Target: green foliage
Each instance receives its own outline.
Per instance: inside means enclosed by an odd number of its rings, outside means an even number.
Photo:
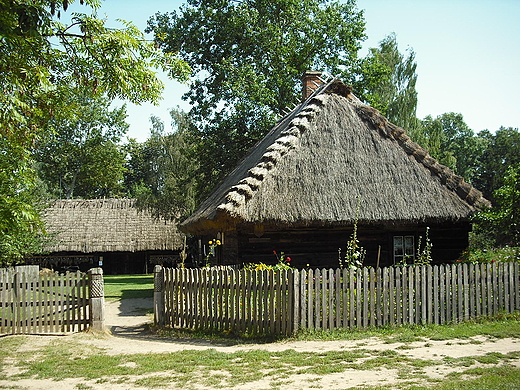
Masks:
[[[417,99],[416,84],[417,80],[415,54],[413,50],[409,48],[407,58],[399,52],[395,34],[391,34],[380,42],[378,48],[371,48],[368,56],[360,62],[358,71],[361,77],[353,82],[355,93],[361,98],[377,109],[393,123],[412,133],[417,127],[419,122],[416,117]]]
[[[462,254],[460,261],[474,264],[483,263],[508,262],[520,262],[520,247],[487,248],[481,249],[479,248],[475,248],[470,245],[470,249]]]
[[[41,207],[37,190],[37,180],[34,174],[28,152],[18,145],[12,143],[5,137],[0,137],[0,267],[13,265],[20,261],[25,253],[33,253],[41,248],[41,237],[44,232],[44,227],[39,215],[39,211]]]
[[[132,140],[128,147],[129,159],[125,176],[125,185],[130,193],[137,198],[139,207],[148,209],[157,217],[168,219],[181,219],[188,216],[195,209],[196,190],[199,180],[197,172],[198,168],[198,160],[194,154],[194,149],[189,134],[192,124],[188,115],[179,109],[173,109],[170,113],[175,131],[167,134],[164,130],[164,124],[156,117],[151,117],[152,127],[150,136],[142,145]]]
[[[475,136],[474,132],[465,124],[462,114],[450,113],[446,113],[438,116],[434,119],[429,115],[421,121],[421,126],[409,135],[413,140],[429,151],[430,155],[435,158],[441,163],[454,170],[456,174],[464,177],[467,181],[472,182],[479,167],[479,159],[484,151],[485,147],[485,143],[480,138]]]
[[[493,193],[497,203],[493,208],[481,212],[476,215],[474,219],[476,226],[475,231],[478,236],[487,238],[487,242],[494,246],[499,246],[520,247],[520,163],[509,167],[506,171],[502,186]]]
[[[478,189],[482,191],[485,197],[495,203],[495,191],[504,185],[504,180],[508,168],[513,165],[520,164],[520,153],[517,152],[520,150],[520,133],[518,128],[508,128],[502,127],[493,134],[486,130],[479,133],[478,138],[484,145],[484,151],[478,157],[478,165],[473,182]]]
[[[417,250],[417,254],[414,260],[414,265],[430,265],[433,260],[431,254],[433,244],[431,242],[429,238],[429,227],[426,228],[424,247],[422,244],[422,236],[419,236],[418,246]]]
[[[126,114],[126,107],[110,109],[111,100],[101,97],[89,97],[87,93],[79,92],[70,96],[69,105],[72,109],[68,112],[57,115],[49,122],[48,128],[52,131],[50,135],[38,141],[35,153],[35,158],[38,163],[38,172],[41,178],[45,180],[50,192],[55,196],[61,198],[70,198],[74,197],[87,198],[116,197],[122,193],[122,186],[125,158],[125,154],[119,145],[120,140],[127,130],[129,125],[125,122]]]
[[[253,270],[257,271],[264,270],[275,270],[273,271],[282,270],[287,270],[292,269],[290,262],[291,262],[291,259],[288,255],[287,257],[283,251],[279,253],[273,250],[273,254],[277,259],[277,263],[274,265],[270,264],[258,263],[250,263],[245,265],[243,269],[249,270]]]
[[[354,0],[341,3],[324,0],[273,1],[251,0],[239,2],[228,0],[203,2],[191,0],[177,12],[157,14],[149,21],[149,31],[154,31],[156,43],[167,53],[178,53],[191,66],[196,76],[186,97],[194,106],[190,114],[197,124],[195,133],[197,152],[202,161],[212,161],[211,166],[201,165],[201,171],[204,176],[202,192],[207,193],[268,130],[274,123],[275,116],[280,114],[287,106],[300,100],[301,89],[299,79],[305,70],[318,69],[336,74],[341,70],[353,66],[364,35],[364,24],[362,13],[356,10]]]
[[[83,13],[73,13],[69,24],[62,23],[59,18],[73,0],[61,0],[7,1],[1,0],[0,5],[0,100],[0,166],[2,173],[0,188],[0,248],[5,251],[1,255],[17,258],[32,251],[32,243],[43,231],[36,203],[37,186],[30,151],[36,142],[49,134],[53,118],[67,118],[75,106],[69,106],[70,96],[80,90],[88,90],[88,96],[106,96],[110,99],[117,97],[137,103],[145,101],[158,101],[163,84],[150,67],[160,67],[179,80],[187,80],[190,68],[173,53],[163,54],[155,48],[154,44],[145,40],[143,33],[130,23],[121,21],[123,27],[119,29],[105,27],[106,21]],[[79,0],[94,10],[101,4],[96,0]]]
[[[366,255],[366,251],[363,247],[359,245],[359,241],[357,236],[358,222],[358,217],[361,198],[358,198],[357,202],[356,211],[356,216],[354,224],[353,231],[350,238],[347,242],[345,254],[343,259],[341,253],[341,248],[338,249],[338,256],[339,266],[341,269],[345,266],[350,269],[356,269],[362,267]]]

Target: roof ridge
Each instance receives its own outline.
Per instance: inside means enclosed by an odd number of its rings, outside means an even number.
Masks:
[[[225,212],[230,215],[236,214],[236,209],[247,202],[259,188],[267,176],[289,151],[293,150],[298,146],[300,137],[309,127],[311,122],[318,114],[328,98],[327,94],[318,94],[305,102],[304,107],[298,107],[299,111],[290,122],[286,129],[281,131],[280,134],[270,146],[266,148],[266,151],[261,158],[260,162],[250,169],[246,177],[230,188],[225,196],[224,202],[217,206],[217,211]]]
[[[382,134],[388,138],[396,140],[403,150],[409,155],[413,156],[420,163],[440,178],[442,183],[452,190],[463,200],[477,207],[491,207],[490,201],[484,198],[482,192],[478,190],[470,184],[464,181],[464,178],[458,175],[450,168],[440,163],[430,155],[428,151],[412,140],[406,133],[404,129],[392,123],[386,118],[376,109],[359,101],[351,101],[356,111],[362,118],[370,123],[376,129],[380,130]]]

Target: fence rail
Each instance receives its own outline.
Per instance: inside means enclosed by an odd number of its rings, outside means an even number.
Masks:
[[[37,272],[26,272],[22,270],[0,269],[0,334],[42,334],[76,332],[84,330],[91,326],[100,329],[104,328],[104,317],[98,325],[94,320],[101,316],[92,310],[92,306],[102,306],[103,296],[102,270],[97,268],[92,270],[87,274],[79,272],[74,273],[41,275]],[[95,296],[91,293],[95,290],[98,292]],[[100,301],[102,305],[95,305]],[[98,287],[93,289],[93,285]]]
[[[465,264],[433,266],[348,269],[331,269],[267,271],[200,269],[167,269],[157,266],[155,270],[155,323],[174,327],[228,330],[257,333],[289,334],[301,328],[315,329],[355,328],[393,324],[440,324],[461,321],[502,312],[511,312],[520,309],[519,276],[519,265],[515,263],[500,263],[496,264]]]

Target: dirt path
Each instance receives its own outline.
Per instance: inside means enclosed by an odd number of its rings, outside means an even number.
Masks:
[[[31,338],[30,348],[40,348],[57,340],[83,344],[100,348],[108,355],[160,353],[168,353],[186,350],[198,350],[213,349],[220,352],[232,353],[239,351],[264,350],[274,352],[293,350],[297,352],[310,352],[347,351],[361,348],[376,351],[397,350],[402,356],[420,360],[438,360],[438,364],[424,368],[421,373],[431,380],[441,380],[451,373],[466,370],[465,366],[449,364],[447,359],[482,356],[495,351],[505,355],[512,352],[520,353],[520,339],[490,339],[486,337],[443,341],[427,340],[408,343],[389,343],[381,338],[372,338],[360,340],[325,341],[293,341],[248,345],[220,345],[201,340],[167,340],[156,337],[148,332],[146,324],[152,321],[150,310],[152,306],[152,299],[133,299],[116,302],[108,302],[105,309],[107,329],[111,332],[106,335],[97,336],[86,334],[77,334],[66,336],[26,336]],[[397,389],[407,380],[401,379],[398,370],[381,366],[376,369],[350,369],[317,377],[308,374],[290,375],[284,384],[274,387],[267,379],[232,387],[234,389],[282,389],[286,390],[319,388],[324,389],[346,389],[363,386],[386,386]],[[0,388],[11,388],[33,390],[97,389],[120,389],[137,390],[146,388],[134,384],[130,378],[122,385],[111,379],[109,388],[104,381],[87,381],[83,379],[66,379],[62,381],[23,379],[14,383],[8,380],[0,380]],[[520,359],[508,360],[508,364],[520,368]],[[174,389],[183,388],[170,384],[160,388]],[[171,375],[171,373],[155,373],[155,375]],[[204,389],[211,387],[193,387]]]

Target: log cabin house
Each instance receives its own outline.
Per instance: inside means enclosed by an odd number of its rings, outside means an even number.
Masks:
[[[366,249],[365,266],[386,266],[414,259],[429,227],[429,239],[433,246],[432,256],[435,263],[454,262],[466,248],[471,227],[470,218],[482,205],[490,205],[481,193],[448,168],[440,164],[406,135],[405,130],[391,123],[375,109],[363,103],[352,94],[351,88],[336,79],[318,84],[319,74],[309,71],[304,77],[304,101],[277,124],[245,157],[193,214],[180,225],[183,231],[202,238],[201,243],[218,237],[223,245],[218,248],[216,262],[223,264],[256,262],[273,263],[278,261],[273,251],[290,256],[295,267],[338,267],[339,249],[343,252],[356,224],[360,245]]]
[[[44,212],[44,219],[51,241],[44,253],[48,253],[29,259],[43,267],[59,270],[78,269],[85,271],[92,267],[102,266],[105,274],[136,274],[152,272],[154,264],[173,265],[179,261],[179,255],[184,243],[184,235],[178,231],[175,222],[154,218],[149,212],[139,210],[134,199],[93,199],[89,200],[75,199],[53,201]]]

